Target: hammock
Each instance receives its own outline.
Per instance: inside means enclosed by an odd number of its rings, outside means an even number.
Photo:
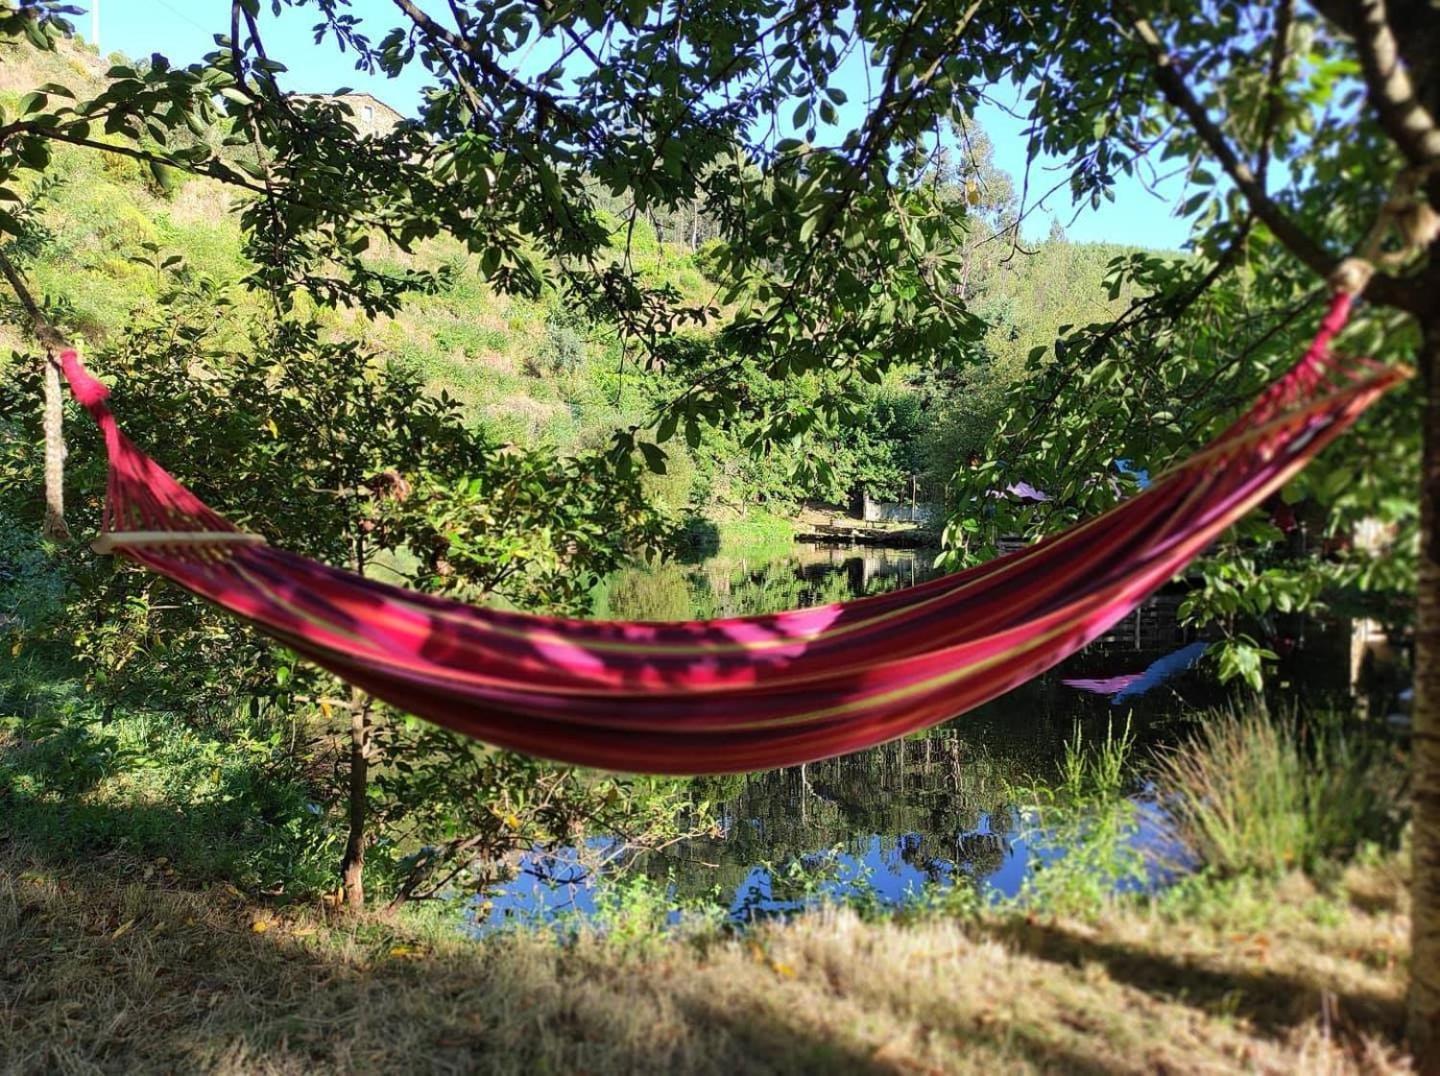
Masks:
[[[287,553],[238,530],[134,446],[119,429],[106,403],[108,392],[68,350],[61,361],[73,393],[103,430],[109,463],[104,527],[97,548],[124,556],[253,624],[257,629],[371,695],[486,743],[560,761],[624,771],[681,775],[762,770],[853,752],[941,723],[1047,670],[1109,629],[1354,422],[1378,396],[1410,375],[1408,370],[1331,357],[1327,345],[1347,320],[1351,299],[1339,295],[1306,355],[1217,440],[1125,502],[1042,542],[977,567],[888,594],[779,614],[702,622],[636,623],[550,618],[470,606],[405,590]]]

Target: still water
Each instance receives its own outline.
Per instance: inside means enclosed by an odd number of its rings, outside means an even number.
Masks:
[[[721,832],[645,856],[631,866],[657,882],[677,904],[701,900],[720,904],[737,921],[793,910],[814,899],[857,894],[891,905],[912,899],[928,887],[968,884],[990,894],[1014,895],[1037,866],[1061,853],[1011,790],[1052,781],[1077,726],[1088,743],[1104,737],[1108,726],[1129,723],[1137,743],[1133,758],[1144,759],[1152,746],[1173,739],[1188,710],[1217,701],[1213,684],[1190,670],[1205,648],[1179,627],[1173,614],[1179,598],[1162,594],[1135,617],[1052,672],[929,733],[846,757],[753,775],[697,779],[693,794],[718,806]],[[911,585],[934,575],[932,550],[836,548],[798,544],[765,557],[717,557],[696,565],[673,564],[624,572],[609,582],[598,603],[601,616],[633,619],[682,619],[753,614],[824,603]],[[597,839],[585,852],[525,857],[518,877],[475,906],[474,921],[478,931],[596,909],[595,874],[585,865],[611,852],[622,862],[625,853]],[[1137,771],[1133,791],[1140,808],[1132,843],[1157,861],[1175,862],[1153,804],[1147,800]]]

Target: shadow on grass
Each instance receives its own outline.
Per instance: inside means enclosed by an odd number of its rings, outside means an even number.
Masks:
[[[28,855],[62,868],[118,853],[144,860],[162,859],[183,875],[202,880],[221,876],[257,890],[275,891],[289,878],[313,890],[327,886],[341,851],[336,838],[311,802],[312,793],[292,768],[258,764],[234,750],[206,756],[159,752],[150,758],[88,724],[62,728],[31,741],[0,742],[0,839],[24,839]],[[108,802],[95,792],[108,782],[128,784],[125,802]],[[200,789],[187,802],[175,803],[169,795],[169,785],[186,782]]]
[[[1059,924],[1012,919],[987,929],[988,934],[1018,951],[1049,962],[1078,967],[1093,963],[1103,966],[1111,978],[1154,996],[1193,1007],[1208,1015],[1226,1013],[1246,1019],[1266,1035],[1278,1040],[1323,1010],[1333,1007],[1344,1029],[1398,1041],[1406,1020],[1402,1001],[1366,990],[1337,990],[1302,975],[1254,968],[1209,967],[1183,956],[1171,956],[1120,941],[1092,938]]]
[[[861,1052],[830,1040],[807,1036],[799,1021],[777,1020],[773,1014],[725,1007],[691,996],[682,1000],[682,1009],[691,1021],[722,1030],[740,1066],[729,1071],[811,1072],[828,1076],[852,1073],[936,1072],[901,1054],[892,1055],[883,1043],[876,1049]],[[958,1041],[968,1051],[984,1051],[983,1056],[1013,1072],[1022,1061],[1039,1070],[1094,1076],[1115,1072],[1114,1066],[1090,1055],[1041,1038],[1011,1023],[994,1029],[981,1027],[966,1019],[957,1019],[954,1025],[930,1030],[940,1031]]]
[[[1095,1074],[1115,1069],[1077,1043],[1058,1043],[1015,1023],[984,1026],[960,1005],[929,1024],[917,1021],[908,996],[882,999],[854,991],[830,995],[740,960],[718,975],[667,948],[651,958],[629,959],[601,946],[571,948],[524,936],[475,942],[418,939],[380,918],[323,922],[314,908],[292,912],[260,908],[226,885],[199,890],[145,875],[143,866],[122,856],[82,865],[47,864],[11,842],[0,840],[0,1069],[7,1071],[348,1071],[672,1073],[884,1073],[942,1071],[920,1059],[933,1035],[983,1066]]]
[[[663,987],[617,968],[575,967],[562,947],[518,939],[512,944],[457,943],[432,952],[388,932],[383,920],[337,921],[327,926],[265,913],[227,887],[193,890],[142,877],[140,865],[117,858],[79,868],[49,865],[0,838],[0,1068],[9,1073],[72,1070],[396,1071],[787,1072],[894,1072],[859,1049],[806,1036],[804,1029],[678,1005],[646,1035],[647,1007],[663,996]]]

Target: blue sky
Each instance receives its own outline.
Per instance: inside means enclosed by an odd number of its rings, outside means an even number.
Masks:
[[[1071,224],[1075,209],[1064,189],[1027,217],[1024,230],[1028,240],[1045,236],[1052,215],[1061,220],[1073,240],[1115,242],[1158,248],[1177,248],[1187,239],[1188,225],[1172,215],[1172,207],[1182,199],[1179,180],[1160,184],[1160,198],[1146,190],[1138,181],[1122,177],[1113,203],[1104,203],[1097,211],[1085,207]],[[213,47],[213,34],[228,29],[228,0],[101,0],[100,42],[105,51],[121,51],[134,58],[159,51],[178,64],[196,60]],[[399,80],[368,76],[355,70],[350,55],[342,54],[329,42],[316,47],[310,30],[316,17],[302,10],[273,19],[265,7],[265,44],[273,57],[289,65],[289,85],[297,91],[324,92],[347,86],[372,92],[403,112],[412,112],[426,78],[418,63]],[[993,105],[982,105],[976,116],[995,144],[995,164],[1015,177],[1017,192],[1027,156],[1023,122]],[[401,18],[389,0],[353,0],[351,9],[371,27],[371,39],[378,39]],[[1031,200],[1056,183],[1055,160],[1040,156],[1031,169]],[[997,87],[993,92],[998,99],[1009,101],[1019,95],[1013,88]],[[89,15],[75,19],[83,37],[90,38]],[[77,0],[77,6],[89,9],[89,0]],[[862,100],[862,92],[851,92],[852,101]]]

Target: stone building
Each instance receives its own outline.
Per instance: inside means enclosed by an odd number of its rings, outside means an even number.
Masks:
[[[343,94],[308,94],[296,95],[299,100],[329,101],[342,103],[348,106],[353,113],[350,122],[362,136],[383,136],[389,134],[405,117],[396,110],[370,93],[362,92],[352,92]]]

